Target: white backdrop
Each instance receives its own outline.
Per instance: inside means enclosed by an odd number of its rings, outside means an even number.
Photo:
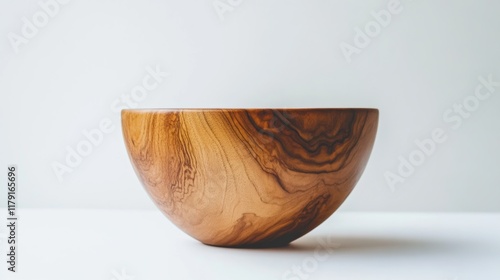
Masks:
[[[357,1],[239,0],[175,1],[107,1],[5,0],[0,2],[0,171],[0,182],[6,182],[7,164],[17,164],[20,185],[18,201],[21,207],[72,208],[153,208],[152,204],[143,190],[130,165],[121,136],[119,108],[130,107],[373,107],[380,109],[379,132],[372,156],[362,179],[341,209],[347,211],[500,211],[500,148],[500,1],[423,1],[397,0]],[[1,187],[0,205],[5,206],[7,187]],[[92,144],[85,135],[91,135]]]

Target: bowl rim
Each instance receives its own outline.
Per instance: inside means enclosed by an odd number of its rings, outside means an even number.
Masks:
[[[272,110],[305,111],[345,111],[349,110],[362,111],[370,111],[379,112],[379,108],[368,108],[358,107],[346,108],[348,107],[340,108],[328,108],[324,107],[312,108],[295,108],[291,107],[275,108],[270,108],[266,107],[260,108],[255,108],[135,108],[133,109],[129,108],[120,110],[123,114],[124,112],[131,113],[153,113],[166,112],[164,113],[173,112],[207,112],[230,111],[242,111],[265,110]]]

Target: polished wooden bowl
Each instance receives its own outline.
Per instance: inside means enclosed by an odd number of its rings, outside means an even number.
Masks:
[[[122,110],[122,126],[125,143],[133,166],[140,180],[153,201],[172,222],[188,234],[205,244],[232,247],[272,247],[285,245],[309,232],[328,218],[343,202],[355,186],[366,165],[374,143],[378,122],[378,109],[155,109],[151,110]]]

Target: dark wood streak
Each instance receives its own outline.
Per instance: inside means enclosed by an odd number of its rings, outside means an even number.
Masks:
[[[356,113],[355,110],[346,110],[342,112],[345,116],[339,121],[344,125],[339,129],[332,128],[334,135],[330,137],[323,131],[313,137],[309,140],[305,139],[301,136],[299,131],[303,131],[309,128],[305,126],[293,125],[294,118],[303,119],[303,116],[296,116],[288,114],[289,117],[285,122],[281,116],[278,118],[283,122],[271,129],[267,128],[268,124],[266,118],[261,116],[258,120],[256,116],[247,111],[246,114],[254,130],[248,133],[250,134],[259,133],[266,137],[271,137],[266,142],[277,143],[286,155],[285,159],[296,159],[302,163],[307,164],[305,170],[299,166],[284,161],[288,168],[295,171],[304,172],[313,172],[317,173],[334,171],[335,169],[324,170],[321,167],[329,163],[341,162],[338,169],[342,168],[342,164],[347,158],[353,147],[355,146],[365,123],[365,117],[363,113]],[[340,145],[345,143],[347,139],[351,140],[347,148],[341,148],[342,152],[336,155],[332,155],[333,151],[338,151]],[[321,155],[323,146],[327,149],[326,156]],[[361,128],[354,127],[355,124],[361,124]],[[325,115],[326,111],[319,111]],[[320,161],[318,157],[325,159]],[[329,121],[336,124],[336,121]],[[363,120],[357,120],[356,117]],[[285,129],[276,129],[280,127]],[[357,128],[358,132],[353,130]],[[273,111],[272,114],[277,114]]]
[[[310,231],[327,219],[341,204],[351,192],[364,169],[374,142],[378,120],[378,111],[374,109],[262,109],[201,110],[122,110],[122,128],[127,149],[134,168],[150,197],[171,221],[190,235],[206,244],[218,246],[243,247],[264,247],[285,245]]]

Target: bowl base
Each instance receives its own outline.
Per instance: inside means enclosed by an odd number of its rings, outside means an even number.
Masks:
[[[252,244],[232,245],[222,245],[205,243],[201,242],[204,246],[205,245],[213,247],[225,248],[236,249],[267,249],[278,248],[282,248],[290,246],[291,242],[276,242],[262,243]]]

